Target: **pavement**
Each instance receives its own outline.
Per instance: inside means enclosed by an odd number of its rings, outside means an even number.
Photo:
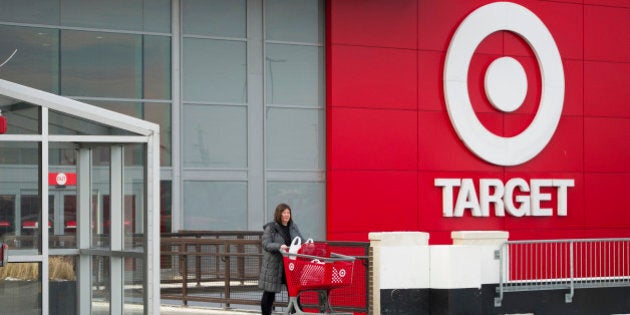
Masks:
[[[182,306],[162,305],[160,309],[160,315],[190,315],[201,314],[208,315],[206,314],[217,315],[248,315],[259,314],[259,311],[240,310],[234,309],[215,308],[192,306]]]

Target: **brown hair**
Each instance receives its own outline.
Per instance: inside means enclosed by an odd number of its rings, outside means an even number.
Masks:
[[[284,203],[281,203],[277,205],[277,206],[274,213],[274,221],[279,224],[281,225],[282,223],[282,212],[287,209],[291,212],[292,211],[289,205],[288,205]],[[289,224],[293,223],[292,222],[292,214],[288,223]]]

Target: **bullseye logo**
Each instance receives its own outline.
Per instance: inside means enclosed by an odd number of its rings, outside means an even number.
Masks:
[[[66,174],[62,173],[58,173],[56,177],[56,179],[57,185],[58,185],[62,186],[66,184],[67,180]]]
[[[552,35],[541,20],[533,13],[524,7],[510,2],[495,2],[479,8],[466,17],[457,29],[447,51],[444,73],[444,91],[447,109],[451,123],[459,137],[474,154],[488,162],[503,166],[512,166],[527,162],[541,152],[554,134],[562,112],[565,84],[561,57]],[[524,39],[535,54],[541,74],[541,91],[539,109],[529,126],[519,134],[511,137],[502,137],[486,129],[478,119],[473,109],[468,90],[468,69],[476,49],[487,36],[498,31],[510,31]],[[561,178],[549,179],[532,178],[528,180],[521,178],[511,178],[504,183],[500,178],[481,178],[476,182],[471,178],[434,178],[434,185],[442,189],[442,213],[444,217],[462,217],[468,210],[473,217],[487,217],[494,213],[498,218],[507,215],[518,217],[530,216],[545,217],[555,215],[568,216],[568,188],[575,186],[574,179]],[[509,114],[521,107],[527,94],[528,84],[524,68],[515,58],[505,56],[494,60],[487,68],[484,79],[485,94],[491,105],[500,112]]]
[[[294,263],[290,263],[289,265],[289,269],[290,271],[294,271],[295,267]]]
[[[474,154],[491,163],[503,166],[511,166],[521,164],[531,159],[541,152],[548,143],[556,130],[562,111],[565,84],[561,57],[552,35],[542,21],[533,13],[524,7],[510,2],[496,2],[481,7],[468,15],[455,32],[447,52],[444,73],[444,92],[448,114],[458,136]],[[498,31],[510,31],[522,37],[530,46],[536,56],[541,73],[541,95],[537,113],[529,126],[520,134],[510,137],[499,136],[486,129],[476,116],[472,106],[468,91],[468,71],[473,54],[481,42],[489,35]],[[484,86],[486,95],[491,104],[500,112],[509,113],[518,109],[524,101],[528,86],[524,68],[516,59],[509,57],[501,57],[493,61],[485,73]]]

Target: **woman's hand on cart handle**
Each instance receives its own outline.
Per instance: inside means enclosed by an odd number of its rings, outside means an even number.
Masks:
[[[288,247],[289,248],[287,245],[283,244],[280,246],[280,251],[284,251],[284,252],[288,251]]]

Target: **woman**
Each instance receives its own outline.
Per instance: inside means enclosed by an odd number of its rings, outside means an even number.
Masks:
[[[293,221],[291,217],[291,209],[287,204],[281,203],[276,208],[274,214],[274,221],[268,223],[264,225],[264,232],[262,238],[262,245],[264,250],[262,266],[259,281],[259,288],[264,290],[261,301],[261,309],[263,315],[270,315],[271,313],[276,293],[281,291],[282,284],[286,284],[286,278],[284,273],[283,260],[280,251],[287,251],[292,240],[297,236],[303,238],[297,226]]]

